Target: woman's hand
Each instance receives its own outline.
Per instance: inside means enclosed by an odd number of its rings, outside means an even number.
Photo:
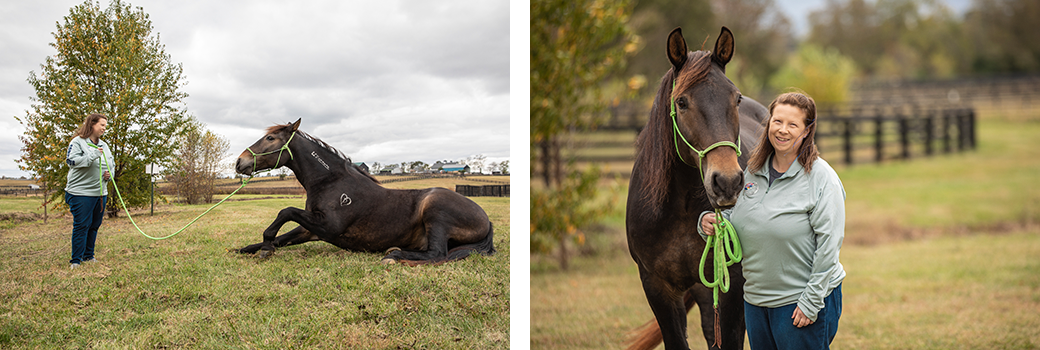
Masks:
[[[103,174],[103,180],[105,181],[109,181],[111,177],[109,171],[104,171]]]
[[[701,225],[702,230],[705,235],[711,236],[715,234],[714,228],[713,224],[717,223],[716,213],[708,213],[702,216]]]
[[[792,320],[794,318],[793,325],[799,328],[813,324],[814,322],[810,320],[807,316],[806,317],[797,305],[796,306],[792,315]]]

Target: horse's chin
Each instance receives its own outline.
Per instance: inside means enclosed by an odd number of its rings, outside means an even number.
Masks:
[[[714,209],[724,210],[732,208],[736,203],[736,199],[732,200],[723,202],[716,201],[715,199],[709,199],[709,202]]]

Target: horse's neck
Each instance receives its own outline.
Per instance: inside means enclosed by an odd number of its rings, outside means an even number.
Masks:
[[[310,141],[306,147],[298,147],[299,151],[293,150],[295,157],[290,167],[303,187],[309,191],[323,184],[329,184],[346,181],[348,186],[354,188],[370,188],[369,183],[380,187],[360,173],[352,173],[351,165],[338,155]]]
[[[669,192],[673,193],[678,196],[684,201],[692,200],[697,201],[706,200],[704,186],[699,169],[688,165],[677,159],[674,165],[670,175]]]

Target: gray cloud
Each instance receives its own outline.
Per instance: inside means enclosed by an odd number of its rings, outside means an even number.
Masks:
[[[509,1],[462,1],[440,2],[414,1],[313,1],[286,3],[275,1],[182,1],[138,0],[129,3],[144,8],[173,62],[183,64],[189,98],[185,101],[187,109],[212,130],[228,138],[234,155],[260,137],[264,127],[303,118],[303,129],[333,145],[357,161],[389,163],[418,160],[460,159],[480,152],[495,161],[509,158]],[[9,116],[0,118],[0,175],[21,175],[12,160],[20,155],[21,143],[16,139],[25,129],[10,116],[24,116],[34,92],[26,82],[30,70],[38,71],[46,56],[55,54],[49,44],[56,24],[80,1],[47,1],[18,3],[0,14],[0,95],[0,112]]]

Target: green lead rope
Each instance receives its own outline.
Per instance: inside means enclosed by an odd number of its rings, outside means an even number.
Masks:
[[[172,237],[182,232],[202,217],[231,197],[247,185],[249,181],[256,173],[256,156],[278,153],[278,157],[275,163],[276,167],[280,162],[280,158],[283,151],[288,152],[290,159],[294,159],[291,151],[288,147],[296,132],[294,131],[289,138],[278,150],[262,153],[256,153],[249,148],[247,148],[254,158],[252,174],[247,178],[243,178],[240,186],[220,201],[209,208],[204,212],[196,217],[180,229],[169,235],[161,237],[154,237],[147,234],[141,230],[132,217],[123,200],[114,179],[114,174],[110,178],[121,205],[131,222],[140,234],[148,238],[155,240],[160,240]],[[104,180],[102,171],[99,166],[99,181],[100,185],[99,192],[99,196],[103,195]],[[99,146],[89,143],[93,146],[98,148],[102,153],[101,157],[106,169],[111,169],[103,150]],[[264,171],[264,172],[273,170],[274,168]]]
[[[247,185],[252,176],[248,178],[243,178],[240,187],[235,190],[220,201],[212,206],[204,212],[196,217],[187,224],[175,232],[169,235],[161,237],[154,237],[145,233],[135,222],[125,204],[114,179],[114,174],[110,178],[120,203],[131,222],[140,234],[148,238],[155,240],[163,240],[174,236],[182,232],[202,217],[221,204],[235,194],[241,189]],[[111,169],[104,154],[102,149],[102,158],[105,164],[105,167]],[[102,175],[100,181],[102,188],[104,185],[103,176]],[[99,192],[103,193],[103,190]]]
[[[713,226],[716,234],[707,236],[706,246],[703,251],[699,267],[699,275],[702,285],[713,289],[713,295],[715,318],[714,324],[715,332],[715,345],[721,347],[721,332],[718,307],[720,289],[723,294],[729,291],[730,283],[730,278],[728,267],[742,260],[742,249],[737,235],[731,223],[723,217],[720,210],[716,208],[715,212],[717,221]],[[709,250],[713,251],[714,280],[709,282],[705,276],[704,272]]]

